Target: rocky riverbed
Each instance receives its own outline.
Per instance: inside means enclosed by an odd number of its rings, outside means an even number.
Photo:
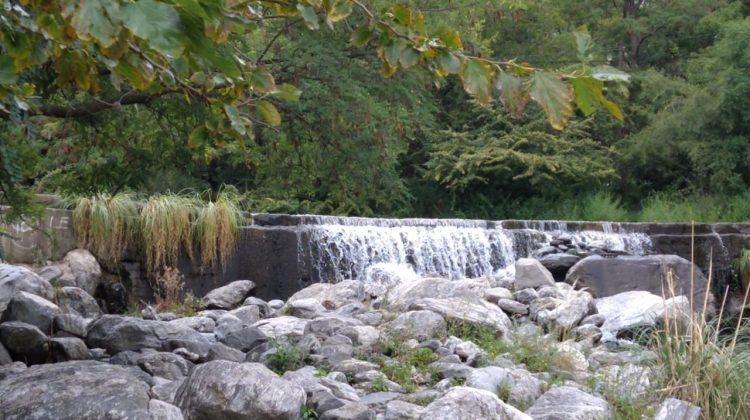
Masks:
[[[84,251],[77,251],[50,276],[50,267],[33,271],[19,266],[0,264],[0,418],[7,419],[308,419],[612,419],[622,401],[646,401],[650,419],[697,419],[701,409],[683,401],[657,398],[651,380],[659,368],[657,355],[633,339],[641,328],[655,325],[665,318],[686,321],[691,317],[689,295],[664,299],[653,290],[662,277],[643,279],[644,290],[624,281],[620,290],[605,280],[610,273],[625,272],[628,264],[644,265],[644,260],[616,261],[609,269],[605,258],[585,257],[566,273],[572,284],[558,280],[561,261],[547,256],[547,264],[556,263],[555,276],[536,259],[520,259],[513,275],[461,280],[404,276],[397,271],[384,270],[371,276],[371,282],[348,281],[314,284],[283,300],[264,301],[253,296],[254,282],[241,279],[204,295],[195,313],[158,312],[149,306],[136,316],[107,314],[92,296],[97,268]],[[661,276],[667,270],[679,274],[676,290],[682,293],[685,274],[695,269],[689,262],[672,256],[652,256],[639,276]],[[706,280],[699,271],[691,280],[704,292]],[[693,296],[703,303],[705,294]]]

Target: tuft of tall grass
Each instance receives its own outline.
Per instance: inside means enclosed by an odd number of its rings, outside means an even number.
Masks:
[[[194,225],[193,234],[195,240],[200,246],[201,268],[214,267],[219,263],[224,270],[231,255],[235,246],[239,230],[244,218],[240,206],[240,196],[234,191],[223,187],[214,200],[204,204],[198,210]]]
[[[658,355],[663,369],[658,377],[663,395],[689,401],[701,408],[701,416],[705,419],[750,419],[750,348],[747,341],[750,330],[740,314],[732,329],[722,330],[722,318],[724,311],[724,304],[722,304],[717,320],[709,321],[706,317],[708,304],[705,300],[702,311],[692,313],[689,325],[681,325],[672,314],[665,313],[662,328],[655,331],[652,337],[652,346]],[[668,290],[666,295],[674,296],[671,276],[667,275]],[[743,302],[743,307],[747,306],[748,294],[746,289]],[[712,278],[709,274],[709,287]]]
[[[80,246],[91,250],[104,261],[113,262],[120,260],[128,249],[137,243],[139,231],[139,206],[133,195],[129,193],[119,193],[113,196],[98,194],[92,197],[79,199],[73,211],[73,222],[74,230]]]
[[[164,194],[151,197],[144,206],[140,215],[140,224],[142,235],[146,269],[148,273],[155,274],[165,267],[176,267],[181,246],[193,260],[193,241],[192,222],[199,208],[199,199],[193,195]]]
[[[740,253],[740,254],[732,263],[732,268],[738,276],[743,287],[746,291],[750,286],[750,250],[744,249]]]

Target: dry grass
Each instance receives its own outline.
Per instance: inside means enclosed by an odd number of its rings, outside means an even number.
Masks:
[[[706,317],[708,305],[706,300],[701,311],[694,312],[688,325],[682,325],[673,314],[665,313],[662,329],[653,335],[653,346],[659,355],[662,367],[661,388],[664,395],[688,401],[702,408],[701,415],[703,419],[750,419],[750,351],[747,340],[749,330],[741,315],[734,324],[726,329],[722,329],[722,319],[725,307],[723,302],[717,320],[707,321]],[[664,296],[674,296],[674,287],[671,275],[668,275],[668,289]],[[748,294],[746,289],[743,302],[743,307],[747,306]],[[709,285],[706,289],[710,289],[711,275],[709,274]]]
[[[234,192],[223,188],[219,193],[215,201],[211,201],[205,204],[198,210],[193,231],[195,240],[200,246],[201,268],[214,267],[218,264],[224,269],[234,249],[240,226],[243,220],[243,215],[239,205],[239,196]]]
[[[96,195],[90,198],[83,198],[78,201],[73,211],[74,230],[80,246],[91,250],[101,259],[107,262],[115,262],[121,259],[127,250],[137,243],[139,228],[139,212],[138,203],[130,193],[120,193],[113,196],[102,194]]]
[[[140,215],[140,224],[142,235],[146,269],[148,273],[153,274],[157,273],[165,267],[175,267],[177,263],[181,246],[192,260],[193,247],[192,236],[192,221],[198,210],[199,203],[197,197],[172,194],[166,194],[151,197],[144,206]]]

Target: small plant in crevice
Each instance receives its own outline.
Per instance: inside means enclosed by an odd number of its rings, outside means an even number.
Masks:
[[[385,378],[381,376],[377,377],[371,381],[369,388],[370,392],[386,392],[390,390],[385,382]]]
[[[743,249],[738,256],[732,262],[732,268],[734,272],[737,276],[744,290],[750,289],[750,250],[747,249]]]
[[[301,416],[302,420],[318,420],[318,415],[314,408],[307,403],[306,404],[302,406],[301,412]]]
[[[274,350],[270,355],[266,361],[266,366],[279,375],[283,375],[285,372],[299,369],[305,366],[307,355],[296,345],[285,340],[279,339],[274,339],[269,342]]]
[[[371,360],[381,366],[381,371],[385,374],[387,378],[399,384],[409,393],[414,392],[420,383],[435,383],[438,378],[438,373],[430,364],[440,358],[427,348],[410,348],[404,344],[406,340],[395,338],[391,338],[381,341],[377,346],[382,355],[371,357]]]

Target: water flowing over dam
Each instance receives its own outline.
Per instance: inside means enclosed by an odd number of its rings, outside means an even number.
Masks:
[[[573,244],[642,256],[650,251],[651,239],[643,233],[628,232],[619,224],[604,224],[600,230],[569,231],[564,222],[527,222],[519,228],[507,229],[500,223],[470,220],[402,219],[377,219],[322,217],[308,218],[303,226],[304,240],[300,257],[311,266],[313,277],[322,281],[339,281],[349,279],[365,280],[368,267],[378,264],[392,264],[409,265],[418,275],[435,275],[454,279],[490,276],[512,267],[517,258],[530,256],[533,251],[548,245],[555,237],[568,236]]]
[[[179,267],[185,277],[186,289],[199,296],[220,285],[239,279],[251,279],[257,284],[256,294],[264,299],[285,298],[307,285],[317,282],[336,282],[348,279],[366,280],[373,267],[405,270],[418,275],[436,275],[454,279],[502,275],[512,269],[517,258],[542,255],[554,242],[558,252],[577,253],[582,257],[590,250],[611,255],[675,254],[694,262],[705,272],[712,270],[714,290],[719,292],[731,277],[731,261],[744,249],[750,249],[750,224],[673,224],[504,220],[496,221],[449,219],[391,219],[303,215],[247,214],[247,223],[242,226],[234,254],[227,265],[212,271],[201,271],[187,257],[183,257]],[[4,259],[12,262],[33,263],[46,260],[58,260],[76,246],[68,210],[52,209],[37,230],[23,224],[6,226],[13,236],[0,238],[0,249]],[[135,256],[122,262],[129,274],[125,281],[135,297],[149,298],[153,294],[142,274],[140,263]]]

